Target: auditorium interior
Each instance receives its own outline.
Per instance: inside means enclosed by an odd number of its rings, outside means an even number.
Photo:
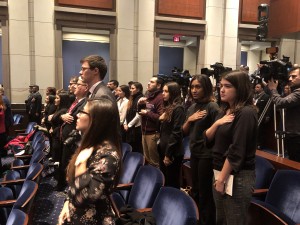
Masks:
[[[287,56],[290,63],[300,65],[300,0],[294,0],[0,0],[0,81],[10,102],[13,115],[20,115],[20,118],[14,117],[16,123],[9,129],[9,136],[17,136],[18,132],[33,129],[29,126],[25,106],[29,85],[37,84],[44,103],[47,87],[54,87],[67,90],[71,76],[78,76],[81,69],[80,60],[86,56],[95,54],[103,57],[107,63],[108,71],[104,81],[117,80],[120,84],[126,84],[130,81],[139,81],[146,88],[151,76],[161,74],[170,75],[175,67],[184,70],[188,70],[191,75],[200,74],[204,68],[213,69],[212,65],[219,63],[234,70],[247,68],[249,75],[256,73],[258,62],[271,60],[270,55],[265,49],[277,46],[276,58],[281,59]],[[256,170],[256,182],[246,224],[255,225],[300,224],[300,163],[289,159],[284,147],[284,135],[281,130],[282,126],[281,112],[276,109],[271,119],[264,127],[262,145],[256,151]],[[43,168],[34,168],[39,172],[30,178],[38,185],[33,187],[31,197],[19,209],[25,212],[25,217],[19,217],[19,223],[11,223],[12,217],[9,212],[18,218],[18,212],[14,211],[13,200],[2,201],[0,192],[0,224],[13,224],[56,225],[66,196],[64,192],[58,192],[54,189],[56,182],[54,178],[50,176],[52,167],[42,157],[39,161]],[[181,189],[189,196],[192,183],[192,179],[189,161],[188,144],[184,145],[186,150],[181,171]],[[22,188],[21,179],[14,185],[2,178],[0,183],[2,187]],[[9,168],[17,156],[13,154],[2,159],[2,165]],[[170,196],[170,210],[176,210],[173,200]],[[213,85],[218,86],[215,77],[210,76]],[[173,223],[165,221],[156,224],[168,225]],[[24,173],[23,183],[29,181]],[[185,222],[183,225],[201,224]],[[177,204],[189,204],[184,201]],[[256,201],[263,201],[262,206]],[[174,217],[182,215],[173,213]],[[201,215],[196,215],[198,221]]]

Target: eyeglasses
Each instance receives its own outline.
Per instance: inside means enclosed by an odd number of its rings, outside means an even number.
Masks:
[[[82,110],[80,110],[79,109],[78,114],[82,115],[83,114],[90,116],[90,114],[89,113]]]
[[[71,82],[70,81],[69,86],[76,84],[78,83],[74,82]]]
[[[84,71],[90,69],[89,67],[81,67],[81,71]]]
[[[87,84],[84,84],[76,83],[77,86],[81,85],[82,86],[87,86]]]

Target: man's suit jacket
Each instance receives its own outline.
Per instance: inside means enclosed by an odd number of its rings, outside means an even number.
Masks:
[[[267,103],[270,98],[270,96],[268,94],[264,93],[263,94],[263,95],[258,98],[256,103],[256,107],[257,106],[259,111],[258,112],[258,118],[260,117],[263,111],[266,106]],[[270,109],[270,107],[264,117],[265,118],[266,116],[270,116],[271,111]]]
[[[79,110],[82,110],[86,103],[86,98],[82,99],[84,100],[79,101],[75,107],[74,107],[70,113],[71,117],[72,115],[74,119],[72,123],[68,124],[69,123],[64,123],[62,126],[62,141],[65,141],[68,137],[69,133],[73,130],[76,129],[77,113],[78,115]]]
[[[30,102],[30,107],[29,111],[31,115],[33,115],[37,113],[40,115],[41,115],[42,105],[42,97],[40,93],[38,92],[37,92],[33,94]],[[34,99],[36,100],[32,102],[32,99]]]
[[[100,83],[99,83],[93,91],[93,93],[92,93],[90,98],[100,97],[105,96],[107,96],[111,101],[116,103],[116,101],[115,97],[109,88],[102,82]]]

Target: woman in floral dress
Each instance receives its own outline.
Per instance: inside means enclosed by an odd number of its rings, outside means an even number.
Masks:
[[[114,187],[118,182],[120,171],[120,142],[118,132],[118,123],[119,117],[117,107],[107,98],[102,97],[88,101],[83,110],[79,112],[77,122],[76,129],[83,133],[81,145],[75,153],[70,161],[67,171],[67,179],[69,186],[68,196],[65,202],[61,213],[59,217],[59,225],[63,224],[82,225],[115,225],[115,218],[109,197]]]

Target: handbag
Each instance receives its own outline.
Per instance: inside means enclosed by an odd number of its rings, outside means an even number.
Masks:
[[[125,206],[120,209],[120,215],[117,219],[116,221],[116,225],[156,225],[155,219],[152,213],[153,212],[140,212],[134,209],[130,206]]]

